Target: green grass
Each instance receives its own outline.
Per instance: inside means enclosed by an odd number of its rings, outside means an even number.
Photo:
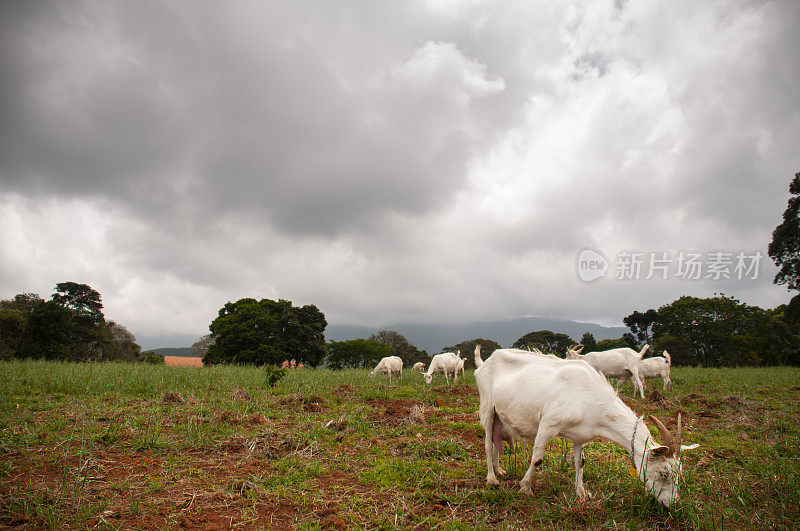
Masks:
[[[439,381],[427,387],[420,375],[407,371],[401,382],[369,377],[366,371],[291,370],[274,388],[266,385],[263,369],[234,367],[185,368],[150,365],[61,363],[25,361],[0,363],[0,526],[22,525],[31,528],[149,528],[231,526],[266,528],[282,525],[312,530],[338,524],[360,528],[555,528],[625,528],[692,529],[796,527],[800,517],[800,368],[732,369],[673,369],[673,388],[660,400],[628,399],[630,386],[622,392],[636,413],[671,418],[683,413],[688,441],[702,446],[685,456],[680,501],[669,511],[659,507],[627,473],[627,453],[610,442],[597,440],[586,446],[585,487],[594,496],[582,502],[574,498],[571,444],[559,439],[550,444],[541,470],[534,476],[532,497],[520,494],[517,485],[529,464],[531,445],[523,444],[501,458],[508,475],[498,488],[486,488],[482,430],[475,415],[478,399],[472,373],[454,389]],[[661,388],[660,381],[649,381],[648,391]]]

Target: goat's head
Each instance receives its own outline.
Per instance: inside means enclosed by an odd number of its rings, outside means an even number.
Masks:
[[[432,374],[429,372],[425,373],[423,373],[423,375],[425,379],[426,384],[431,384],[433,378],[433,374]]]
[[[685,446],[681,445],[682,430],[681,421],[681,416],[679,413],[677,423],[677,431],[675,439],[660,420],[651,415],[650,419],[657,427],[664,445],[647,448],[646,454],[643,459],[644,470],[639,469],[638,474],[645,484],[645,490],[655,496],[659,502],[667,507],[678,498],[678,483],[682,467],[680,461],[680,455],[682,451],[691,450],[700,446],[696,444]]]
[[[581,350],[582,350],[583,346],[579,344],[580,348],[572,347],[568,347],[566,351],[566,359],[579,359]]]

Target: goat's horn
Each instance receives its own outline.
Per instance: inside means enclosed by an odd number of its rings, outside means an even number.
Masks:
[[[669,449],[669,454],[674,456],[675,450],[675,446],[674,441],[672,436],[668,430],[661,421],[652,415],[649,415],[649,417],[653,422],[656,426],[664,443]]]
[[[677,429],[675,445],[675,457],[679,457],[680,452],[681,448],[682,438],[682,422],[681,413],[678,413],[677,424]]]

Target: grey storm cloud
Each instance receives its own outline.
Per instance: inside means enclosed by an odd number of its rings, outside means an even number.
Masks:
[[[337,45],[337,32],[327,27],[329,21],[307,20],[303,7],[258,7],[250,13],[235,7],[229,12],[216,5],[186,6],[180,11],[161,4],[93,4],[69,5],[51,4],[4,16],[2,63],[14,82],[4,90],[0,172],[9,189],[46,194],[101,196],[145,210],[192,204],[200,220],[209,212],[255,212],[289,232],[328,234],[361,225],[382,212],[423,213],[447,200],[464,183],[468,161],[485,146],[485,139],[508,120],[508,113],[481,112],[482,101],[503,92],[503,80],[451,44],[420,41],[381,64],[343,64],[353,45]]]
[[[782,302],[786,292],[772,285],[769,263],[756,283],[580,283],[575,273],[574,256],[588,246],[612,256],[621,249],[657,250],[722,249],[763,252],[786,204],[788,180],[800,167],[800,63],[793,58],[800,45],[800,3],[788,1],[528,3],[424,0],[413,2],[7,2],[0,4],[0,253],[0,298],[24,291],[47,293],[57,281],[85,281],[102,292],[111,316],[143,336],[201,334],[222,303],[244,296],[287,298],[320,306],[331,322],[369,324],[421,320],[432,322],[542,315],[615,323],[630,311],[666,303],[683,294],[707,295],[722,290],[766,306]]]

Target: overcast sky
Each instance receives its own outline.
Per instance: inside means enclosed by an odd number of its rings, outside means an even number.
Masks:
[[[296,304],[317,304],[331,323],[375,326],[394,322],[453,323],[537,315],[618,325],[629,312],[664,305],[684,294],[704,296],[722,292],[768,308],[789,300],[787,289],[772,285],[775,269],[765,250],[787,204],[789,181],[800,168],[800,1],[695,1],[504,2],[496,0],[396,2],[137,2],[5,2],[0,10],[0,298],[33,291],[48,299],[57,281],[85,282],[101,293],[106,317],[126,325],[144,347],[183,346],[203,334],[223,303],[244,297],[289,299]],[[607,275],[588,284],[579,278],[578,255],[585,248],[608,259]],[[677,258],[700,253],[701,279],[682,278]],[[763,254],[758,275],[735,270],[737,255],[753,256]],[[622,252],[643,253],[640,279],[623,268]],[[670,268],[646,280],[654,251]],[[714,252],[726,276],[713,273]]]

